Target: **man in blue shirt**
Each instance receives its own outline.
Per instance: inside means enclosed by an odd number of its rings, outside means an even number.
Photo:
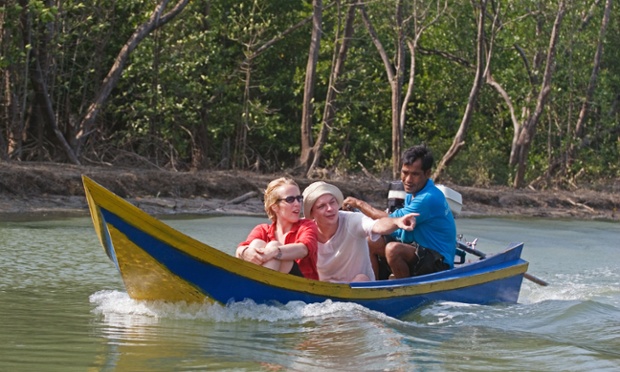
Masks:
[[[388,216],[393,217],[400,217],[410,213],[417,213],[415,228],[411,231],[397,230],[389,236],[381,244],[371,244],[371,259],[377,275],[378,267],[376,255],[385,257],[394,277],[401,278],[417,275],[423,275],[448,269],[454,267],[454,257],[456,249],[456,228],[455,221],[444,194],[438,189],[430,178],[434,160],[431,152],[424,144],[407,149],[403,155],[403,164],[401,168],[401,179],[407,195],[405,201],[404,207],[396,210]],[[376,219],[387,216],[387,212],[382,211],[372,207],[368,203],[352,197],[348,197],[343,204],[346,209],[358,209],[371,218]]]

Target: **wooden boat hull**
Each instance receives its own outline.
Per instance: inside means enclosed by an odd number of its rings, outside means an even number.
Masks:
[[[396,280],[340,284],[316,281],[280,273],[241,260],[181,233],[114,194],[87,177],[83,176],[85,191],[96,233],[107,255],[119,270],[129,297],[138,300],[199,302],[214,301],[222,304],[250,299],[257,303],[284,304],[294,300],[309,303],[322,302],[327,300],[353,302],[394,317],[401,317],[430,301],[450,301],[479,304],[514,303],[518,300],[519,292],[528,263],[520,258],[523,244],[512,244],[504,251],[488,258],[447,271],[423,276]]]

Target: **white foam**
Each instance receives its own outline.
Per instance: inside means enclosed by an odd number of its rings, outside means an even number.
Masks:
[[[579,273],[565,274],[560,273],[551,278],[544,278],[550,283],[548,287],[543,287],[524,279],[519,302],[526,303],[536,303],[549,300],[555,300],[570,301],[579,300],[579,301],[612,299],[617,299],[620,295],[620,274],[610,268],[605,267],[592,270],[587,270]]]
[[[207,303],[201,304],[169,303],[158,301],[140,301],[132,300],[126,292],[112,291],[100,291],[90,295],[90,302],[96,305],[93,312],[103,315],[107,320],[118,322],[119,318],[126,317],[126,322],[149,322],[149,319],[156,322],[159,318],[182,319],[197,319],[216,322],[236,322],[242,320],[273,322],[285,320],[295,320],[314,317],[340,316],[344,313],[361,312],[370,314],[374,317],[381,317],[385,315],[370,310],[358,304],[341,302],[334,302],[330,300],[320,303],[307,304],[299,301],[290,302],[285,305],[275,305],[257,304],[251,300],[231,303],[226,305]],[[134,319],[135,315],[144,319]]]

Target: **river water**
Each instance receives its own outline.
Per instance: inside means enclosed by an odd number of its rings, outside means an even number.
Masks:
[[[478,238],[478,248],[488,254],[500,251],[511,242],[525,241],[523,257],[530,262],[530,273],[551,283],[546,288],[525,280],[518,304],[483,306],[433,302],[404,319],[394,319],[356,305],[331,302],[311,305],[292,303],[279,307],[258,305],[248,302],[229,305],[188,305],[137,302],[128,298],[119,275],[99,244],[89,218],[69,218],[0,223],[0,371],[202,371],[206,370],[267,371],[620,371],[620,225],[616,222],[486,218],[457,220],[457,228],[469,241]],[[202,241],[229,252],[261,218],[242,217],[164,219],[167,223]]]

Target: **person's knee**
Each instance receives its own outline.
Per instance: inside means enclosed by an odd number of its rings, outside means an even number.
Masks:
[[[272,241],[268,243],[267,243],[265,247],[266,248],[270,248],[272,247],[276,248],[280,246],[281,244],[280,242],[276,241]]]
[[[250,242],[249,247],[254,248],[261,248],[265,247],[267,243],[264,240],[260,239],[255,239]]]
[[[355,282],[371,281],[370,280],[370,279],[367,275],[363,274],[358,274],[350,281]]]
[[[377,241],[373,241],[369,239],[368,240],[369,253],[372,255],[377,255],[384,256],[385,254],[386,243],[383,237],[380,237]]]
[[[401,250],[398,243],[394,242],[389,242],[385,247],[385,255],[388,261],[388,262],[400,256],[401,254]]]
[[[273,259],[272,259],[263,263],[262,266],[276,271],[281,271],[281,261]]]
[[[408,244],[397,242],[391,242],[386,245],[386,257],[389,262],[396,259],[400,259],[408,262],[414,258],[415,254],[415,248]]]

